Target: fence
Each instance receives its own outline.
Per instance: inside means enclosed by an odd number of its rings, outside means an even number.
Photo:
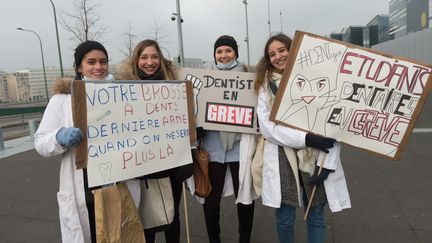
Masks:
[[[11,139],[22,137],[29,135],[37,129],[37,125],[40,121],[42,117],[43,111],[45,110],[45,106],[13,107],[4,106],[0,108],[0,150],[4,148],[4,141]],[[28,129],[30,125],[32,129]]]

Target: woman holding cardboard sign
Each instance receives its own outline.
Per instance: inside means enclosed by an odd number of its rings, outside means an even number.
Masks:
[[[261,132],[265,140],[263,155],[264,161],[263,169],[262,200],[264,205],[276,208],[277,228],[278,237],[280,242],[294,242],[295,209],[308,204],[308,199],[314,186],[317,188],[307,220],[308,242],[324,242],[325,236],[324,206],[327,201],[332,212],[336,212],[351,207],[350,200],[340,159],[340,145],[334,139],[318,136],[278,125],[269,120],[270,113],[275,95],[281,79],[282,74],[287,64],[291,43],[291,39],[282,33],[269,38],[264,49],[264,54],[257,67],[257,75],[255,83],[255,90],[258,94],[258,104],[257,111]],[[323,165],[319,174],[318,169],[322,160]]]
[[[235,194],[239,224],[239,242],[246,243],[250,242],[253,223],[254,209],[254,200],[256,196],[251,182],[250,165],[255,148],[255,135],[251,134],[245,134],[221,131],[207,131],[203,141],[203,146],[209,153],[209,174],[212,190],[208,197],[206,198],[203,206],[208,236],[210,242],[220,242],[220,227],[219,223],[220,215],[220,204],[222,196],[227,196]],[[236,40],[232,36],[222,35],[214,42],[214,57],[215,63],[211,68],[226,71],[230,71],[243,72],[247,70],[244,65],[238,62],[238,48]]]
[[[71,97],[71,79],[60,79],[55,83],[54,88],[55,94],[50,100],[45,111],[39,127],[35,135],[35,148],[39,154],[46,157],[55,155],[62,154],[60,174],[60,186],[58,194],[59,212],[62,236],[62,242],[96,242],[95,219],[94,203],[93,194],[88,187],[87,178],[85,169],[76,169],[74,150],[73,148],[81,142],[84,136],[80,129],[73,127]],[[75,80],[112,80],[113,76],[108,73],[108,55],[104,46],[98,42],[94,41],[87,41],[80,44],[75,50],[74,56],[75,60],[74,64],[76,75]],[[127,184],[136,205],[138,204],[139,186],[137,181],[130,180]]]
[[[193,169],[192,164],[147,175],[141,178],[141,203],[139,209],[140,215],[145,231],[146,242],[151,243],[155,242],[155,233],[164,230],[166,242],[175,243],[180,243],[180,231],[179,208],[182,191],[182,182],[187,178],[191,176]],[[175,73],[175,67],[170,60],[165,59],[157,42],[153,40],[147,39],[137,44],[130,59],[124,62],[119,71],[118,79],[129,80],[174,80],[176,76]],[[154,206],[151,205],[156,203],[158,198],[162,198],[161,203]],[[164,210],[160,210],[160,204],[164,204]],[[149,220],[160,218],[169,220]]]

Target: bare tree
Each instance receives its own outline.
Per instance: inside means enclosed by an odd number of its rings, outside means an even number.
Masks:
[[[162,25],[159,24],[160,22],[158,17],[154,16],[153,19],[152,23],[151,32],[148,32],[146,36],[149,38],[156,40],[160,45],[168,44],[169,43],[168,38],[171,34],[172,33],[164,30],[166,28],[167,24],[168,23],[166,23]]]
[[[100,5],[95,3],[94,4],[95,0],[73,0],[73,10],[70,12],[63,12],[64,16],[62,16],[61,21],[62,26],[74,36],[71,39],[79,43],[88,40],[95,40],[100,38],[106,32],[106,28],[100,24],[101,19],[97,13],[97,10]],[[66,16],[68,20],[65,19]]]
[[[165,23],[161,25],[159,19],[155,14],[153,17],[151,31],[146,33],[146,38],[149,38],[157,41],[159,45],[163,52],[165,52],[164,56],[169,58],[170,60],[171,56],[166,46],[170,45],[171,43],[168,39],[168,38],[172,33],[171,31],[167,31],[165,30],[167,26],[168,22],[165,22]]]
[[[123,47],[120,51],[124,54],[126,58],[130,57],[132,54],[135,43],[134,42],[136,41],[134,41],[137,37],[137,35],[133,34],[131,21],[128,24],[128,32],[123,33],[122,36],[124,36],[126,38],[123,43]]]

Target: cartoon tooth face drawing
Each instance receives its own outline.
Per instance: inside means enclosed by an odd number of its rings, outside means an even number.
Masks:
[[[297,74],[291,83],[290,90],[291,100],[291,104],[285,111],[281,117],[281,120],[286,120],[292,116],[297,115],[306,116],[308,122],[307,126],[310,131],[314,129],[316,122],[318,114],[321,110],[339,102],[333,100],[336,98],[330,96],[331,89],[330,85],[329,78],[325,77],[320,77],[312,79],[307,78],[301,74]]]
[[[111,177],[111,173],[112,165],[110,161],[107,162],[99,164],[99,172],[101,173],[102,181],[105,182],[110,182],[112,181]]]

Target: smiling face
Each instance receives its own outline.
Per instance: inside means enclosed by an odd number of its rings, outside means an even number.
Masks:
[[[282,73],[286,66],[288,58],[289,52],[288,48],[281,42],[277,40],[274,40],[269,46],[268,50],[269,60],[272,65],[278,73]]]
[[[154,46],[147,46],[142,52],[139,57],[138,62],[138,66],[144,73],[148,75],[152,75],[156,73],[159,69],[161,65],[161,60],[159,54],[157,50]]]
[[[234,50],[233,48],[229,46],[228,46],[225,45],[217,47],[217,48],[215,52],[215,58],[218,64],[219,63],[226,64],[231,62],[235,60],[236,59],[236,55]]]
[[[82,60],[80,66],[78,70],[83,76],[96,80],[101,80],[105,78],[108,74],[108,61],[107,57],[104,52],[103,52],[99,50],[92,50],[85,55]]]

